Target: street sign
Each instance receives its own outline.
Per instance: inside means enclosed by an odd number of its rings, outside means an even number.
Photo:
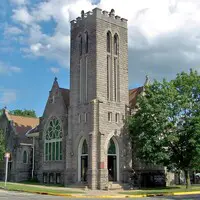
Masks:
[[[10,158],[10,153],[5,153],[5,158]]]
[[[6,163],[6,167],[5,172],[6,170],[5,175],[5,188],[6,186],[7,181],[8,169],[8,161],[10,157],[10,153],[6,152],[8,153],[5,153]]]

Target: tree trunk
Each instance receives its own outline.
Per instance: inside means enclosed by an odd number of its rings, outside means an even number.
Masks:
[[[189,189],[191,187],[190,176],[189,170],[186,170],[184,171],[185,173],[186,187],[186,189]]]

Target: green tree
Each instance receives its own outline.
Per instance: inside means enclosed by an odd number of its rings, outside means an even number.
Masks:
[[[5,139],[3,129],[0,129],[0,160],[1,162],[4,158],[5,150]]]
[[[19,116],[32,117],[36,118],[37,117],[35,111],[34,110],[30,110],[24,109],[25,110],[15,109],[17,110],[13,110],[9,112],[10,114]]]
[[[191,70],[189,74],[183,72],[177,75],[175,79],[168,82],[164,79],[162,82],[154,81],[154,83],[145,87],[145,95],[139,95],[138,102],[139,108],[135,115],[130,117],[128,120],[128,126],[130,135],[132,138],[133,144],[136,151],[136,155],[143,161],[147,163],[157,164],[166,166],[170,169],[182,170],[185,172],[186,184],[187,189],[190,185],[190,179],[189,174],[190,170],[198,169],[200,165],[200,77],[196,71]]]
[[[0,109],[0,117],[3,113],[3,109]]]

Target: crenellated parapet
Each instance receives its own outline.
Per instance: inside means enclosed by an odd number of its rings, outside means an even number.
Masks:
[[[107,22],[112,23],[122,27],[127,28],[127,22],[128,20],[117,15],[115,15],[115,10],[113,9],[112,8],[110,12],[104,10],[102,11],[103,10],[99,8],[95,8],[91,11],[89,11],[85,13],[83,9],[81,12],[81,16],[76,18],[76,19],[71,21],[71,27],[72,29],[80,26],[89,21],[94,21],[92,20],[100,19],[105,21],[109,21]]]

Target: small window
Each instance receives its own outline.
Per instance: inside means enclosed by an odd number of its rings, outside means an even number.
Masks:
[[[60,184],[61,182],[61,177],[60,173],[56,173],[56,184]]]
[[[85,52],[88,53],[88,44],[89,46],[88,41],[88,34],[89,33],[85,32]]]
[[[54,175],[55,174],[51,173],[49,175],[49,183],[54,183]]]
[[[110,54],[111,50],[111,35],[110,31],[108,32],[107,33],[107,52],[109,52]]]
[[[78,123],[81,123],[81,114],[78,114]]]
[[[87,121],[87,113],[85,113],[85,124]]]
[[[119,113],[116,113],[115,116],[115,122],[118,123],[119,123]]]
[[[118,55],[118,35],[116,33],[114,36],[114,54],[117,55]]]
[[[111,122],[112,122],[112,112],[108,112],[108,121]]]
[[[47,173],[43,173],[43,183],[47,183]]]
[[[79,38],[79,53],[81,57],[82,54],[82,36],[79,36],[80,40]]]
[[[25,150],[23,153],[23,162],[24,164],[28,163],[28,154]]]

